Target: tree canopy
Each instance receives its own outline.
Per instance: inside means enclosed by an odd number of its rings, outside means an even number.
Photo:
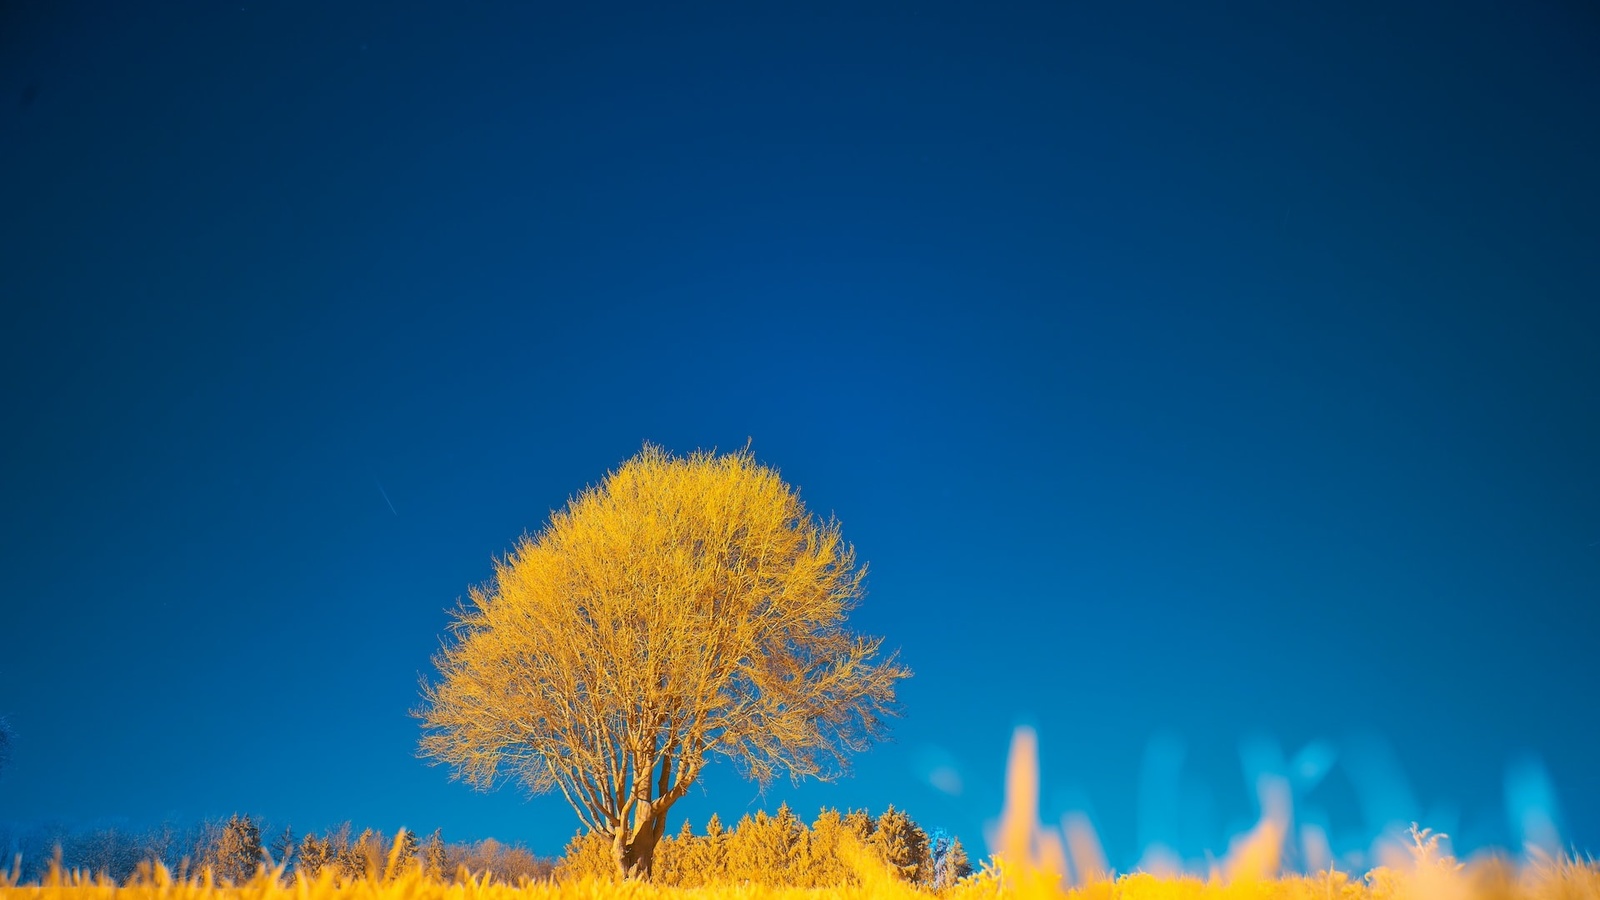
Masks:
[[[724,455],[702,452],[679,458],[648,443],[642,451],[556,512],[539,534],[523,537],[509,556],[496,561],[493,580],[470,590],[435,661],[439,679],[423,682],[421,754],[480,790],[514,779],[536,793],[559,787],[587,827],[610,836],[619,873],[647,874],[669,810],[715,755],[728,759],[745,775],[765,785],[778,773],[829,780],[849,770],[849,757],[883,735],[885,718],[894,713],[895,682],[911,674],[892,654],[880,656],[881,640],[848,631],[845,618],[862,596],[865,571],[835,520],[820,521],[775,470],[757,463],[748,449]]]

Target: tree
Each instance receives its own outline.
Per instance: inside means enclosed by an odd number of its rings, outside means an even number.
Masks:
[[[890,805],[876,822],[867,844],[892,871],[903,880],[913,884],[929,881],[929,842],[926,834],[907,813]]]
[[[296,872],[308,879],[315,879],[323,869],[333,863],[333,852],[330,842],[308,832],[301,841],[298,850]]]
[[[138,834],[114,827],[97,827],[78,832],[72,836],[63,849],[63,862],[75,868],[102,875],[115,882],[121,882],[134,872],[143,857]]]
[[[769,815],[763,810],[758,810],[753,817],[747,815],[739,822],[727,844],[727,871],[729,880],[776,884],[788,884],[801,854],[804,825],[784,803],[775,815]]]
[[[411,869],[419,864],[419,855],[420,845],[414,833],[409,830],[402,828],[398,833],[389,852],[389,857],[386,861],[385,877],[392,878]]]
[[[344,862],[345,871],[352,880],[361,878],[376,879],[382,874],[386,849],[382,835],[369,828],[363,830],[350,846]]]
[[[706,833],[703,837],[696,837],[686,844],[683,854],[685,858],[681,866],[686,876],[679,879],[682,886],[695,887],[717,882],[726,878],[728,870],[728,847],[730,835],[723,827],[719,816],[714,811],[707,822]]]
[[[611,851],[611,840],[598,831],[585,831],[580,829],[566,845],[562,856],[555,869],[556,879],[563,881],[576,881],[587,878],[604,878],[615,874],[615,861]]]
[[[358,880],[366,875],[366,865],[364,854],[359,846],[360,838],[352,838],[353,827],[351,822],[347,821],[324,836],[325,859],[324,866],[346,880]]]
[[[693,834],[690,821],[685,819],[676,835],[666,835],[658,842],[654,853],[651,873],[652,881],[661,886],[686,887],[693,875],[686,866],[692,859],[692,852],[703,840]],[[610,847],[606,846],[607,863],[610,862]]]
[[[811,825],[804,844],[804,856],[798,868],[801,875],[794,886],[810,888],[828,888],[853,883],[855,875],[848,861],[841,856],[843,846],[848,842],[864,846],[852,831],[845,827],[842,815],[835,809],[825,807]]]
[[[841,827],[865,848],[872,837],[875,827],[875,823],[866,810],[849,810],[841,819]]]
[[[424,873],[431,878],[438,880],[443,880],[454,873],[447,872],[446,854],[441,829],[436,829],[423,844],[421,850],[421,860]]]
[[[284,867],[286,871],[296,846],[296,842],[291,827],[287,826],[272,840],[271,853],[275,865]]]
[[[941,829],[936,831],[931,838],[930,852],[931,878],[929,886],[934,889],[940,891],[953,887],[959,880],[968,876],[973,872],[965,850],[959,839],[950,836]]]
[[[435,662],[440,679],[423,683],[421,754],[479,790],[515,779],[535,794],[559,787],[586,827],[609,836],[620,876],[647,876],[669,809],[687,792],[712,754],[728,759],[746,776],[765,786],[777,773],[830,780],[848,771],[850,756],[883,735],[885,717],[894,714],[894,684],[911,673],[891,655],[879,658],[882,639],[858,636],[845,628],[846,615],[861,598],[864,573],[835,520],[821,522],[806,509],[795,490],[746,450],[720,456],[702,451],[682,459],[648,443],[640,453],[568,503],[535,537],[524,536],[509,557],[496,561],[494,580],[470,591]]]
[[[242,884],[254,875],[262,859],[262,847],[259,828],[250,817],[234,814],[222,828],[214,852],[215,874],[219,879],[232,884]]]

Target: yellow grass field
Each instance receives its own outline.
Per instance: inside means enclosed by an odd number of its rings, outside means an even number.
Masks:
[[[263,868],[253,879],[239,885],[217,884],[210,872],[181,878],[159,865],[145,865],[124,885],[85,873],[54,871],[39,884],[16,884],[14,877],[0,874],[0,900],[579,900],[674,900],[781,900],[816,897],[966,900],[1072,898],[1086,900],[1600,900],[1600,865],[1588,860],[1488,856],[1463,863],[1441,853],[1438,837],[1413,827],[1410,843],[1378,848],[1384,864],[1359,876],[1335,870],[1306,875],[1281,873],[1278,858],[1285,836],[1283,810],[1267,814],[1207,875],[1106,874],[1095,835],[1069,827],[1065,835],[1037,824],[1038,776],[1032,734],[1019,732],[1008,767],[1006,807],[999,822],[997,852],[980,872],[937,894],[907,885],[860,853],[852,864],[856,883],[823,889],[776,888],[750,883],[687,888],[598,880],[507,884],[462,872],[449,881],[431,878],[400,860],[398,840],[386,868],[401,874],[341,881],[331,870],[313,880]]]
[[[1138,873],[1075,887],[1064,886],[1038,872],[999,877],[991,870],[938,895],[953,900],[985,898],[1083,898],[1087,900],[1448,900],[1593,900],[1600,897],[1600,867],[1569,862],[1518,867],[1500,863],[1484,863],[1459,869],[1411,870],[1382,868],[1356,880],[1338,872],[1267,879],[1162,878]],[[646,900],[694,897],[700,900],[783,900],[787,898],[902,898],[924,900],[932,895],[887,878],[863,878],[861,883],[832,889],[777,889],[754,885],[729,885],[694,889],[666,888],[644,883],[616,883],[589,880],[573,883],[498,884],[487,878],[439,882],[415,874],[342,882],[332,878],[282,880],[266,872],[239,886],[216,885],[206,876],[179,880],[163,869],[148,870],[125,885],[68,874],[58,875],[38,885],[0,884],[0,896],[10,900],[576,900]]]

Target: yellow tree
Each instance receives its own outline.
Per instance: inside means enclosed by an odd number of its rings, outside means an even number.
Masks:
[[[543,531],[522,538],[488,583],[470,590],[435,661],[439,678],[423,681],[421,754],[480,790],[514,779],[536,794],[557,786],[588,828],[609,836],[619,875],[646,877],[670,807],[684,795],[713,755],[729,759],[745,775],[765,785],[778,773],[829,780],[849,770],[849,757],[882,735],[885,717],[894,713],[894,684],[911,673],[892,654],[880,658],[882,639],[859,636],[846,629],[846,615],[861,598],[864,573],[835,521],[820,522],[773,469],[757,464],[750,451],[677,457],[647,443],[641,452],[553,514]]]

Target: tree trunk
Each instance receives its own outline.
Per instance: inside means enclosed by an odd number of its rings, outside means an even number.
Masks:
[[[661,806],[649,810],[637,819],[630,840],[629,829],[625,824],[615,827],[613,842],[613,852],[621,880],[636,879],[647,880],[651,878],[654,852],[664,830],[667,807]]]

